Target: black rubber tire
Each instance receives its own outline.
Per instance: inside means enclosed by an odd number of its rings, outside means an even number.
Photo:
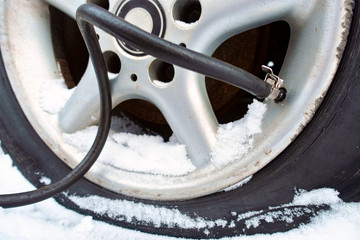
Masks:
[[[262,210],[269,211],[268,206],[277,206],[291,201],[294,195],[295,188],[308,190],[325,187],[334,188],[340,192],[340,197],[346,201],[360,201],[360,99],[360,48],[358,44],[360,40],[360,20],[359,7],[355,6],[352,24],[347,45],[337,73],[331,86],[312,120],[290,146],[279,156],[263,169],[253,176],[250,182],[241,188],[232,191],[213,194],[208,196],[188,201],[174,202],[159,202],[138,200],[111,192],[83,179],[69,189],[68,195],[87,196],[93,194],[112,199],[125,199],[170,208],[175,208],[191,217],[202,217],[208,220],[224,219],[233,220],[232,211],[239,213]],[[10,155],[22,173],[37,187],[43,186],[38,180],[43,176],[47,176],[54,182],[70,171],[62,161],[56,157],[35,132],[24,115],[11,89],[2,58],[0,58],[0,132],[2,147]],[[244,220],[236,223],[236,227],[232,228],[215,227],[208,229],[210,234],[205,234],[203,229],[187,229],[156,227],[144,222],[133,222],[129,223],[89,211],[81,209],[64,195],[60,194],[55,199],[65,206],[78,212],[91,215],[97,219],[121,226],[151,233],[181,237],[206,238],[214,238],[239,234],[269,233],[287,230],[309,221],[310,217],[320,210],[326,209],[326,206],[307,206],[312,212],[298,217],[291,223],[280,221],[269,223],[264,222],[257,228],[246,229]]]

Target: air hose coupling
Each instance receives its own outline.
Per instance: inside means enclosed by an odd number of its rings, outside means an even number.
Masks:
[[[281,102],[282,101],[286,98],[286,94],[287,92],[285,88],[281,86],[283,86],[283,80],[278,76],[274,74],[272,68],[268,67],[269,66],[262,65],[261,67],[263,72],[267,73],[266,74],[264,81],[271,85],[271,90],[269,96],[266,98],[272,99],[277,102]]]

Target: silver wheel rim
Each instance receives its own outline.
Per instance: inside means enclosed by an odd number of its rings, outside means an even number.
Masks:
[[[262,133],[254,137],[254,148],[246,155],[219,168],[209,163],[208,157],[215,144],[218,124],[208,100],[203,77],[176,67],[174,79],[170,83],[159,86],[149,79],[147,67],[155,60],[151,56],[133,57],[123,52],[116,41],[99,30],[100,41],[103,51],[113,51],[120,55],[122,68],[117,78],[112,81],[114,105],[127,99],[139,98],[151,101],[161,110],[180,142],[184,142],[196,168],[194,172],[179,176],[166,176],[126,171],[98,162],[86,176],[90,180],[110,190],[135,197],[158,200],[175,200],[192,198],[212,193],[234,184],[260,170],[286,148],[309,122],[329,87],[339,64],[345,44],[351,16],[352,1],[280,0],[241,1],[235,0],[220,1],[207,4],[206,0],[199,1],[201,5],[201,15],[198,21],[190,25],[182,25],[174,20],[174,10],[177,1],[159,0],[166,17],[167,29],[164,38],[175,43],[185,43],[188,48],[210,55],[225,40],[234,35],[256,27],[280,20],[286,21],[291,26],[291,36],[287,54],[280,73],[288,90],[288,97],[281,105],[266,100],[267,110],[263,118]],[[28,2],[16,1],[2,1],[1,6],[1,46],[9,79],[21,106],[32,125],[49,147],[65,162],[72,168],[81,160],[81,155],[74,147],[63,142],[63,131],[71,132],[92,124],[97,114],[97,88],[93,81],[81,81],[59,115],[46,113],[42,110],[36,95],[41,89],[43,82],[38,79],[59,79],[59,73],[52,50],[49,22],[48,4],[55,6],[68,15],[73,16],[78,6],[86,1],[70,1],[49,0]],[[115,12],[121,1],[110,1],[110,11]],[[129,76],[135,72],[139,81],[130,81]],[[92,74],[90,64],[85,74]],[[90,95],[88,102],[81,100]],[[35,55],[37,60],[31,61]]]

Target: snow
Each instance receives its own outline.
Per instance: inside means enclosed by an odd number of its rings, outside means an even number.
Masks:
[[[185,145],[178,143],[175,136],[171,138],[169,142],[165,142],[163,138],[159,136],[155,136],[148,130],[149,134],[144,134],[142,129],[125,116],[111,118],[112,122],[111,131],[108,137],[107,142],[97,162],[123,170],[162,175],[167,176],[179,176],[194,172],[196,168],[187,154]],[[254,102],[248,106],[248,112],[242,119],[219,126],[217,133],[217,139],[210,161],[216,167],[220,167],[229,163],[246,155],[253,146],[254,138],[257,134],[261,133],[261,125],[262,119],[266,110],[266,105],[254,99]],[[98,127],[96,126],[91,126],[71,134],[63,133],[63,142],[75,147],[84,157],[90,148],[94,140]],[[52,94],[44,95],[45,91],[39,94],[40,103],[46,101],[49,106],[43,106],[43,110],[52,113],[57,113],[62,107],[56,98],[51,98]],[[69,97],[65,84],[52,84],[53,90],[65,95],[59,98],[62,102]],[[55,107],[51,109],[50,105]],[[171,164],[168,163],[171,158]]]
[[[70,97],[74,90],[75,89],[67,89],[66,85],[65,84],[64,79],[60,78],[58,79],[48,79],[44,81],[41,87],[38,99],[41,109],[46,112],[51,114],[55,114],[59,113],[64,106],[64,105]]]
[[[89,216],[80,215],[59,205],[52,199],[28,206],[11,209],[0,209],[0,240],[15,240],[22,239],[26,240],[65,239],[74,240],[91,239],[95,240],[106,239],[124,239],[133,240],[137,239],[150,240],[158,239],[163,240],[176,239],[170,237],[151,235],[137,231],[125,229],[94,220]],[[257,212],[250,212],[242,215],[232,211],[232,216],[237,216],[237,220],[247,217],[249,219],[247,224],[249,228],[260,226],[262,221],[270,222],[285,216],[284,221],[291,221],[290,214],[302,214],[293,210],[300,204],[321,204],[326,203],[330,205],[330,210],[322,212],[312,219],[311,223],[284,233],[266,234],[260,234],[252,236],[240,236],[222,239],[243,240],[255,240],[310,239],[350,239],[348,240],[359,239],[360,233],[360,203],[344,203],[339,197],[337,191],[325,188],[310,191],[296,190],[293,201],[285,205],[271,208],[273,213],[269,215],[262,215]],[[177,211],[142,204],[137,205],[131,202],[118,201],[110,203],[127,210],[122,210],[125,217],[131,218],[134,210],[145,209],[149,219],[142,219],[148,222],[150,218],[161,219],[158,223],[176,226],[191,227],[195,224],[200,228],[205,227],[204,232],[209,232],[208,228],[214,224],[225,227],[234,228],[237,221],[226,222],[225,220],[219,219],[213,222],[202,219],[191,219]],[[33,189],[32,185],[26,180],[12,164],[12,158],[0,151],[0,193],[8,193]],[[95,196],[90,196],[86,198],[78,198],[78,201],[92,201],[97,204],[100,210],[108,200],[102,200]],[[280,213],[277,209],[285,206],[289,207],[288,213]],[[155,216],[162,213],[160,218]]]
[[[141,128],[124,115],[120,117],[112,117],[111,131],[108,137],[107,142],[98,160],[102,164],[127,171],[134,172],[148,173],[153,175],[174,176],[180,176],[188,174],[196,170],[196,168],[187,154],[185,145],[177,142],[175,135],[169,142],[165,142],[163,138],[154,134],[150,131]],[[225,124],[219,126],[217,133],[217,140],[211,156],[210,162],[217,168],[221,167],[245,156],[248,152],[253,147],[254,137],[261,132],[261,125],[264,114],[266,111],[266,105],[254,99],[254,102],[248,106],[249,110],[244,117],[236,121]],[[63,79],[49,79],[44,81],[38,95],[38,99],[41,109],[54,117],[59,113],[75,89],[67,89]],[[75,148],[80,155],[85,156],[94,141],[97,130],[97,126],[90,126],[86,128],[71,134],[66,133],[62,134],[63,141]],[[94,77],[91,71],[86,73],[83,78]],[[116,77],[110,74],[109,78]],[[193,26],[190,23],[185,25]]]
[[[339,197],[337,191],[325,188],[308,191],[300,189],[294,189],[294,198],[292,202],[281,206],[269,206],[267,211],[262,211],[242,213],[232,212],[233,220],[223,219],[209,220],[199,217],[194,218],[180,212],[177,208],[167,208],[124,200],[109,200],[96,195],[86,197],[68,196],[79,207],[129,222],[136,220],[154,225],[156,227],[163,226],[182,229],[197,228],[207,234],[216,226],[232,229],[237,227],[237,222],[245,220],[246,229],[258,228],[263,223],[280,221],[288,223],[294,222],[294,218],[311,211],[310,208],[297,207],[301,205],[314,205],[329,204],[331,210],[320,212],[317,217],[313,218],[311,223],[285,233],[267,234],[251,236],[238,236],[229,239],[249,239],[253,240],[266,239],[357,239],[360,234],[360,203],[344,203]],[[169,237],[151,235],[110,225],[94,220],[89,216],[81,215],[64,208],[53,200],[49,199],[40,203],[29,206],[12,209],[0,209],[0,240],[5,239],[50,239],[83,239],[174,239]],[[113,117],[111,129],[106,145],[98,161],[121,169],[156,174],[178,176],[192,172],[196,169],[187,155],[185,146],[177,142],[176,136],[172,136],[169,142],[165,142],[160,136],[156,136],[150,131],[141,128],[124,116],[120,117]],[[261,131],[262,120],[266,110],[266,105],[255,100],[249,107],[249,111],[243,118],[237,121],[220,125],[217,134],[217,141],[211,156],[211,163],[216,167],[221,167],[246,155],[253,146],[254,139]],[[52,115],[57,115],[71,94],[60,78],[44,81],[43,87],[39,94],[39,102],[42,110]],[[0,151],[0,193],[6,193],[22,191],[33,189],[32,185],[13,167],[11,158]],[[97,126],[91,126],[72,134],[63,134],[64,142],[71,145],[84,155],[90,147],[97,131]],[[250,177],[222,191],[231,191],[250,181]],[[41,176],[40,181],[46,185],[51,184],[51,180],[45,176]],[[172,163],[168,164],[169,158],[173,159]],[[121,159],[115,157],[122,155]]]
[[[257,134],[261,133],[261,125],[263,117],[267,109],[266,105],[254,99],[253,103],[248,106],[249,109],[246,115],[242,118],[236,121],[221,125],[220,126],[217,133],[217,140],[213,151],[211,154],[212,156],[211,161],[215,167],[220,167],[240,158],[246,155],[253,146],[254,138]]]
[[[107,142],[98,161],[104,164],[113,166],[120,169],[139,172],[172,176],[178,176],[193,172],[196,168],[188,157],[185,146],[176,142],[176,137],[172,137],[169,142],[165,142],[163,137],[144,134],[141,134],[141,129],[124,116],[120,117],[113,117],[111,129]],[[256,100],[249,106],[249,111],[242,119],[219,126],[217,134],[217,141],[211,156],[211,162],[215,167],[220,167],[229,163],[246,155],[253,146],[254,138],[257,134],[261,133],[261,124],[263,116],[266,111],[266,105]],[[97,126],[91,126],[71,134],[63,133],[64,142],[69,144],[79,150],[84,156],[90,148],[97,132]],[[121,160],[117,156],[122,156]],[[168,163],[171,158],[171,164]]]
[[[176,24],[180,27],[185,28],[190,28],[197,24],[198,21],[193,22],[191,23],[187,23],[179,20],[175,20]]]
[[[293,205],[305,205],[314,204],[312,205],[328,204],[328,205],[340,203],[342,201],[341,200],[338,196],[339,193],[332,189],[317,189],[310,192],[308,192],[304,190],[297,190],[294,198],[292,202]]]
[[[44,176],[42,176],[39,181],[44,184],[47,185],[51,184],[51,179],[48,178]]]
[[[187,156],[185,146],[174,142],[165,142],[162,137],[149,135],[138,135],[135,133],[129,133],[127,129],[122,128],[121,125],[128,126],[119,118],[113,117],[113,121],[112,129],[117,129],[111,131],[108,137],[107,142],[98,160],[98,161],[106,165],[110,165],[120,169],[132,171],[175,176],[182,175],[194,171],[195,167]],[[92,144],[97,131],[97,126],[92,126],[76,132],[72,134],[63,134],[64,141],[69,144],[76,147],[84,156]],[[169,164],[169,159],[172,159],[171,164]],[[122,156],[120,159],[118,156]]]
[[[166,87],[169,83],[157,80],[154,80],[152,81],[156,86],[161,87]]]
[[[212,221],[208,221],[202,218],[193,219],[181,213],[176,209],[167,209],[167,208],[133,202],[125,200],[110,200],[97,196],[91,196],[82,198],[74,196],[70,196],[70,199],[76,204],[82,208],[87,210],[91,210],[99,214],[106,214],[112,218],[119,219],[129,222],[135,220],[141,222],[145,222],[153,224],[157,227],[163,226],[172,227],[178,227],[186,229],[195,228],[202,228],[213,227],[216,225],[220,226],[225,223],[220,219],[216,222]]]

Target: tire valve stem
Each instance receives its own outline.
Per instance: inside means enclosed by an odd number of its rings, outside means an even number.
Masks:
[[[264,81],[271,85],[271,91],[268,97],[268,98],[272,99],[276,102],[280,102],[284,100],[286,97],[286,90],[283,86],[282,88],[283,82],[283,80],[278,76],[274,74],[272,68],[268,67],[269,66],[262,65],[261,67],[263,72],[267,73],[266,74]]]

